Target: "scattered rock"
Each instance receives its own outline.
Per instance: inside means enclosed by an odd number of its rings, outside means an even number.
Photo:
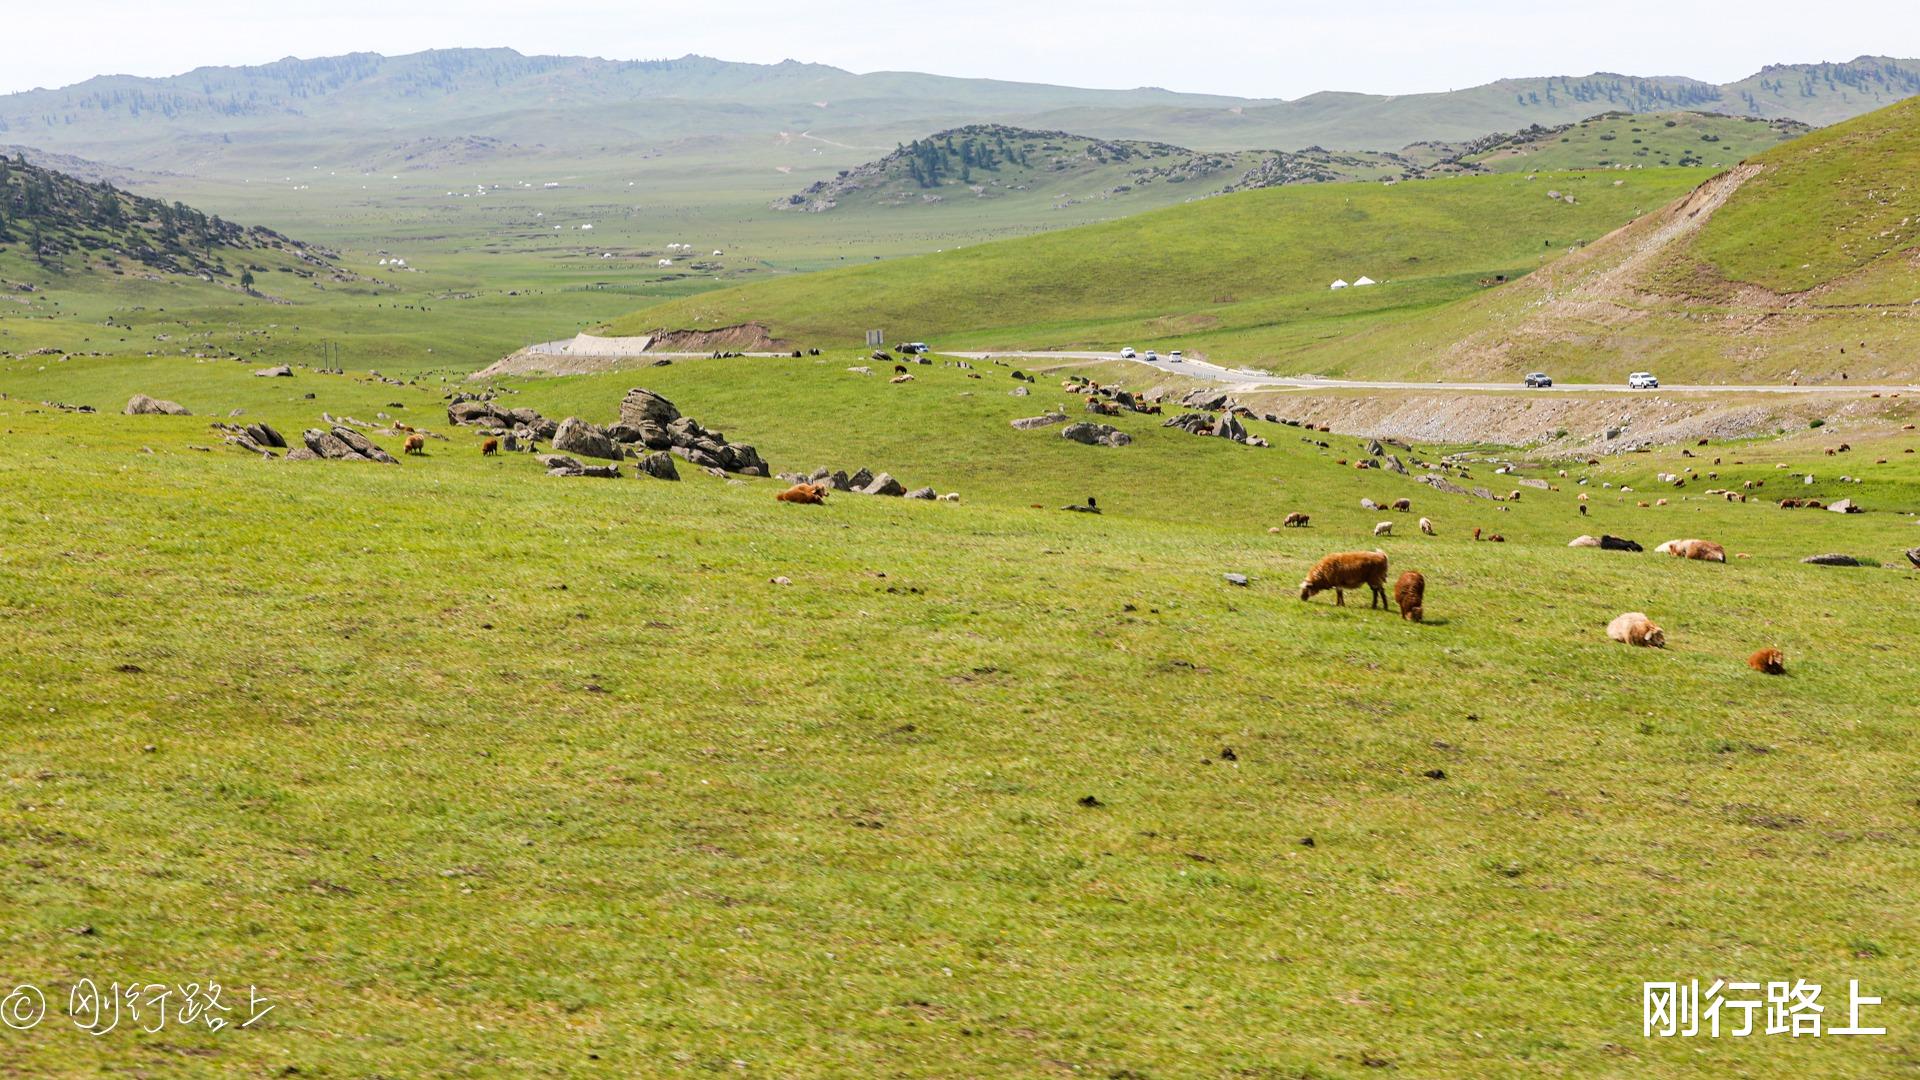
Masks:
[[[153,398],[145,394],[135,393],[123,409],[124,415],[167,415],[182,416],[191,415],[189,410],[175,402]]]
[[[253,372],[255,377],[292,377],[294,373],[291,367],[287,365],[258,369]]]
[[[1832,512],[1847,514],[1852,514],[1864,512],[1849,499],[1841,499],[1827,505],[1826,509]]]
[[[1051,412],[1040,416],[1016,419],[1011,422],[1011,426],[1017,430],[1031,430],[1066,422],[1068,418],[1064,414]]]
[[[1247,587],[1250,581],[1246,575],[1237,573],[1225,573],[1223,576],[1228,584],[1241,587]]]
[[[1805,564],[1848,567],[1877,566],[1877,562],[1860,559],[1849,555],[1837,553],[1828,553],[1809,556],[1799,560]]]

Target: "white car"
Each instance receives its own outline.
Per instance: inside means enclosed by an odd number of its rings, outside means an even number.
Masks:
[[[1169,353],[1168,358],[1169,362],[1178,363],[1183,362],[1183,354],[1181,350],[1174,350]]]
[[[1159,359],[1156,351],[1149,349],[1145,355],[1145,360],[1148,362],[1154,362]]]
[[[1629,375],[1628,383],[1629,389],[1654,389],[1659,387],[1659,382],[1653,374],[1646,372],[1636,372]]]
[[[1138,355],[1133,347],[1123,347],[1119,354],[1122,359],[1135,359]]]

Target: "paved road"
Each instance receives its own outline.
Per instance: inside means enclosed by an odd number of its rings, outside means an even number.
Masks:
[[[1485,391],[1508,392],[1525,388],[1511,383],[1375,381],[1322,378],[1310,376],[1281,376],[1229,368],[1192,358],[1174,364],[1163,357],[1151,363],[1139,356],[1130,361],[1170,374],[1207,379],[1235,388],[1250,389]],[[1834,384],[1803,385],[1663,384],[1660,391],[1735,395],[1759,393],[1798,394],[1821,394],[1920,393],[1920,385],[1895,385],[1842,382]],[[1056,352],[975,352],[941,353],[975,360],[1006,359],[1106,361],[1120,362],[1128,360],[1117,353],[1060,351]],[[1552,391],[1628,393],[1625,384],[1556,383]]]

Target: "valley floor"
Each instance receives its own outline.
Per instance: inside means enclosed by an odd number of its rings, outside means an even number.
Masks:
[[[821,508],[775,503],[776,480],[553,479],[528,455],[480,456],[477,434],[445,423],[443,394],[468,383],[351,374],[253,378],[251,363],[162,357],[0,359],[0,823],[4,974],[48,990],[47,1022],[0,1036],[0,1074],[918,1076],[1896,1076],[1917,1071],[1920,848],[1913,663],[1920,438],[1887,420],[1843,420],[1792,438],[1523,465],[1514,475],[1477,460],[1464,482],[1522,490],[1518,502],[1448,495],[1384,471],[1354,469],[1363,440],[1249,420],[1268,449],[1187,435],[1144,415],[1112,418],[1134,444],[1088,447],[1008,422],[1072,400],[1050,374],[1017,398],[1009,366],[916,367],[910,384],[851,373],[862,354],[745,359],[498,383],[507,403],[607,423],[627,388],[646,385],[785,471],[866,466],[962,496],[948,504],[838,494]],[[1830,1027],[1856,978],[1885,1037],[1646,1039],[1640,983],[1687,978],[1819,981]],[[277,1008],[254,1028],[78,1031],[63,989],[81,978],[256,986]],[[258,460],[222,445],[208,425],[236,411],[293,435],[330,415],[402,421],[444,436],[398,466]],[[1302,573],[1325,552],[1376,548],[1427,577],[1426,622],[1297,594]],[[1576,534],[1710,538],[1737,556],[1722,565],[1566,546]],[[1666,628],[1667,649],[1633,649],[1605,638],[1607,621],[1634,609]],[[188,417],[118,416],[133,391],[179,400]],[[1786,495],[1856,500],[1859,515],[1775,508]],[[1757,675],[1744,659],[1763,645],[1785,651],[1787,676]],[[1876,564],[1842,569],[1799,561],[1832,550]],[[1093,495],[1104,514],[1061,513]],[[1409,513],[1361,509],[1404,496]]]

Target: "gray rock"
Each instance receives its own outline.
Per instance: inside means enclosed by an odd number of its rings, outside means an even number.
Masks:
[[[1385,467],[1389,470],[1403,476],[1410,473],[1399,457],[1393,454],[1386,454],[1383,460]]]
[[[1061,436],[1065,439],[1087,445],[1098,445],[1105,444],[1107,438],[1118,430],[1109,425],[1099,424],[1084,421],[1069,425],[1061,431]]]
[[[617,443],[626,444],[633,444],[643,442],[643,432],[636,426],[623,423],[616,423],[606,429],[608,437]]]
[[[1237,416],[1230,413],[1226,413],[1221,415],[1215,423],[1211,434],[1217,437],[1227,438],[1237,442],[1244,442],[1247,437],[1247,432]]]
[[[664,396],[640,388],[634,388],[629,391],[620,405],[620,422],[641,428],[648,424],[664,428],[681,418],[679,410]]]
[[[550,442],[555,450],[600,459],[618,459],[624,455],[606,431],[577,417],[570,417],[559,424]]]
[[[303,441],[310,452],[319,457],[330,460],[342,460],[361,459],[360,455],[348,444],[329,431],[320,429],[307,429],[303,434]]]
[[[583,466],[577,475],[588,477],[607,478],[619,478],[621,474],[617,464]]]
[[[1246,575],[1237,573],[1227,573],[1222,576],[1231,585],[1242,587],[1248,586],[1249,580]]]
[[[1021,397],[1029,396],[1030,391],[1025,385],[1016,387],[1009,392],[1010,396]]]
[[[307,447],[303,446],[289,450],[285,456],[285,461],[304,461],[321,460],[321,456]]]
[[[279,365],[279,366],[257,369],[252,373],[257,377],[292,377],[294,373],[289,365]]]
[[[1828,504],[1826,509],[1832,512],[1845,514],[1862,513],[1861,509],[1849,499],[1842,499]]]
[[[1906,557],[1915,567],[1920,568],[1920,547],[1909,549],[1905,552]]]
[[[263,423],[246,424],[245,432],[253,441],[264,447],[284,448],[288,445],[283,435],[271,427]]]
[[[1848,555],[1836,553],[1830,553],[1810,556],[1803,558],[1800,562],[1807,564],[1848,567],[1875,566],[1877,563],[1867,561]]]
[[[638,471],[656,479],[676,481],[680,478],[671,453],[656,451],[647,454],[639,459],[636,466]]]
[[[1048,413],[1040,416],[1016,419],[1011,422],[1011,426],[1017,430],[1032,430],[1067,422],[1067,418],[1064,414],[1056,413]]]
[[[398,464],[397,460],[362,435],[350,428],[340,425],[334,425],[331,433],[340,441],[344,443],[358,456],[366,459],[388,464]]]
[[[450,423],[457,425],[492,423],[496,426],[508,426],[512,421],[496,411],[492,403],[483,401],[463,401],[449,404],[447,408],[448,419]]]
[[[908,499],[927,500],[937,500],[937,495],[934,488],[929,486],[908,491],[904,497]]]
[[[125,415],[167,415],[184,416],[191,415],[189,410],[175,402],[154,398],[137,392],[129,401],[123,411]]]
[[[905,496],[906,490],[903,485],[888,473],[882,472],[869,484],[858,490],[864,494],[896,497]]]
[[[871,471],[863,467],[855,472],[847,481],[847,490],[859,492],[873,482],[874,476]]]

